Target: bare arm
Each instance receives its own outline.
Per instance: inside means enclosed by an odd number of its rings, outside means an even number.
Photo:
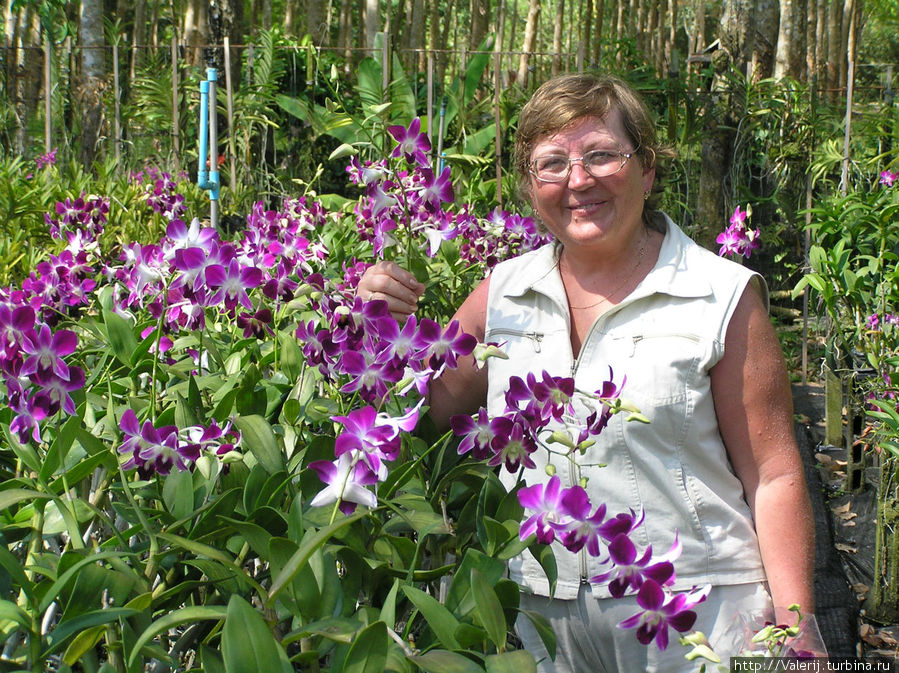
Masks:
[[[753,289],[746,288],[727,330],[724,358],[711,370],[711,386],[722,436],[754,517],[763,562],[779,623],[796,621],[785,610],[790,604],[799,603],[804,614],[812,614],[814,610],[812,573],[814,558],[814,527],[802,464],[794,434],[792,396],[785,364],[778,340],[759,296]]]
[[[445,430],[449,425],[449,419],[455,414],[473,414],[486,403],[487,387],[487,366],[478,367],[474,357],[470,355],[458,360],[458,367],[444,372],[439,378],[431,382],[429,392],[430,413],[437,427]],[[489,277],[480,283],[459,308],[452,319],[459,321],[462,330],[476,337],[479,343],[484,342]]]
[[[486,402],[487,382],[486,367],[479,368],[473,356],[459,357],[457,369],[447,369],[437,380],[431,381],[428,398],[431,416],[437,426],[442,430],[449,427],[449,419],[455,414],[473,414]],[[382,260],[365,271],[357,287],[356,294],[366,300],[378,299],[387,301],[389,310],[395,319],[402,322],[417,309],[417,302],[425,288],[412,274],[393,262]],[[458,320],[462,330],[476,337],[479,342],[484,341],[487,299],[489,280],[485,279],[460,306],[452,319]]]

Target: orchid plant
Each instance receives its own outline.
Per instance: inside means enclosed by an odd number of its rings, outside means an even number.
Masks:
[[[149,666],[204,670],[342,670],[415,671],[536,670],[532,655],[512,648],[508,636],[518,615],[518,587],[503,577],[507,558],[554,541],[605,558],[608,570],[592,580],[609,585],[613,595],[635,594],[642,611],[623,623],[643,643],[666,647],[670,630],[687,631],[705,590],[671,594],[677,545],[659,557],[635,545],[630,534],[643,522],[641,512],[607,512],[603,503],[590,503],[581,484],[519,484],[509,493],[496,476],[496,467],[519,472],[537,449],[574,462],[615,412],[640,416],[621,396],[624,379],[593,391],[576,391],[572,380],[545,374],[510,380],[505,414],[452,420],[458,441],[429,427],[424,397],[428,384],[464,356],[497,357],[497,345],[479,344],[448,319],[447,296],[434,292],[402,326],[391,318],[384,303],[355,298],[353,289],[366,265],[379,256],[399,254],[414,268],[441,268],[458,292],[502,257],[544,243],[530,220],[499,211],[481,217],[463,206],[452,210],[450,175],[427,166],[427,141],[414,124],[390,129],[398,149],[382,162],[350,164],[350,177],[364,189],[353,211],[329,211],[312,197],[285,198],[277,209],[254,206],[244,231],[231,241],[187,214],[177,178],[152,169],[134,177],[139,202],[129,205],[168,222],[165,235],[156,242],[120,242],[109,256],[99,242],[119,203],[91,194],[61,202],[45,222],[59,246],[18,286],[0,291],[0,373],[3,379],[0,580],[1,661],[20,670],[140,671]],[[562,425],[575,398],[589,401],[596,411],[582,428]],[[541,615],[529,614],[553,651],[553,637]]]

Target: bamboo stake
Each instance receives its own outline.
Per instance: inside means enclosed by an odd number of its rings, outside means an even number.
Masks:
[[[178,54],[177,45],[177,37],[173,34],[171,42],[172,82],[173,110],[173,142],[174,158],[173,165],[175,174],[180,173],[180,147],[179,130],[180,126],[179,113],[178,90],[178,75],[177,58]]]
[[[495,129],[496,199],[499,206],[501,209],[503,204],[502,195],[502,138],[500,108],[501,68],[501,56],[499,52],[495,50],[494,55],[494,111]]]
[[[237,181],[236,174],[236,157],[234,133],[233,102],[230,45],[230,40],[228,36],[224,36],[224,53],[227,107],[228,127],[228,147],[229,155],[228,159],[230,172],[229,176],[230,180],[230,188],[233,192],[236,188]]]
[[[114,150],[116,166],[116,170],[119,170],[121,163],[121,148],[122,136],[121,121],[120,98],[119,71],[119,60],[118,43],[117,41],[112,44],[113,49],[114,101],[114,113],[115,117],[114,122]]]
[[[49,36],[45,33],[45,64],[44,68],[45,102],[45,150],[48,154],[52,149],[52,111],[51,88],[52,83],[51,72],[52,59],[51,56],[51,46]]]
[[[429,141],[432,148],[432,162],[433,160],[433,151],[434,145],[433,136],[434,116],[433,118],[434,102],[433,90],[434,68],[434,59],[432,50],[428,48],[427,59],[427,72],[426,76],[427,84],[427,95],[426,110],[428,121],[427,132]]]

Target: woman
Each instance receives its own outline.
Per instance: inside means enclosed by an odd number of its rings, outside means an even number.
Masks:
[[[813,528],[801,463],[793,434],[791,393],[778,341],[767,316],[767,289],[759,275],[695,246],[668,217],[649,206],[660,148],[650,114],[638,96],[619,79],[584,74],[562,76],[545,83],[520,111],[515,162],[524,190],[555,244],[499,264],[455,313],[463,329],[483,341],[503,343],[510,359],[491,359],[486,372],[469,363],[435,381],[430,391],[431,413],[437,423],[446,425],[453,414],[471,414],[486,401],[490,413],[500,413],[509,376],[531,372],[574,377],[579,390],[598,390],[613,368],[616,384],[626,376],[622,395],[651,420],[649,424],[627,423],[619,413],[574,470],[564,476],[571,484],[585,478],[593,502],[607,502],[610,511],[645,510],[645,542],[661,553],[678,539],[684,551],[675,563],[679,589],[712,584],[708,600],[698,607],[696,629],[709,634],[713,647],[726,648],[722,638],[740,616],[775,608],[780,623],[793,616],[785,608],[797,602],[806,614],[812,614]],[[549,661],[536,633],[526,620],[518,620],[522,642],[541,662],[541,671],[674,671],[695,669],[678,646],[662,651],[638,645],[632,633],[615,627],[638,610],[633,598],[611,599],[607,591],[586,581],[603,570],[593,559],[564,552],[556,554],[560,574],[553,598],[541,567],[528,554],[510,563],[510,575],[532,593],[522,596],[522,608],[536,610],[550,619],[560,644],[556,661]],[[399,319],[413,311],[424,286],[393,263],[380,263],[366,273],[357,289],[362,297],[384,299]],[[546,479],[546,458],[524,476],[529,483]]]

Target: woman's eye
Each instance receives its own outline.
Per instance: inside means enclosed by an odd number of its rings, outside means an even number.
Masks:
[[[557,172],[563,172],[567,168],[568,162],[567,158],[554,156],[538,158],[536,164],[538,171]]]
[[[600,150],[599,150],[588,153],[584,158],[586,163],[590,165],[600,166],[608,163],[614,161],[616,157],[616,153]]]

